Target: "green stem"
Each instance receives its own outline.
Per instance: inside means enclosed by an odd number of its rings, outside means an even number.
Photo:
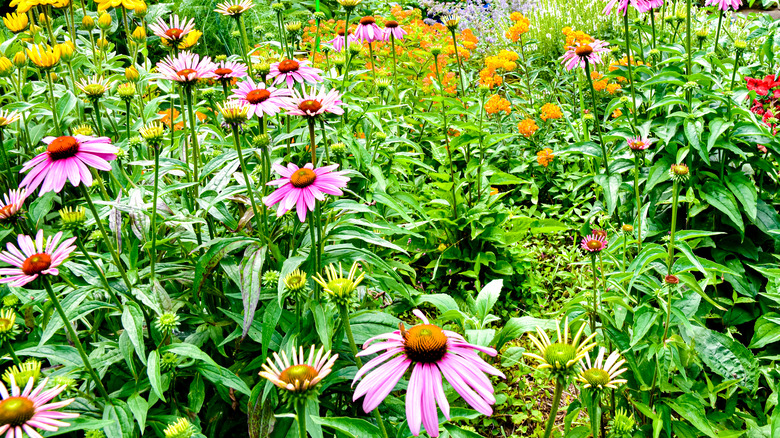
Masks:
[[[342,305],[339,305],[340,316],[346,332],[350,347],[358,369],[362,368],[363,364],[361,359],[358,355],[358,350],[351,327],[348,310],[346,306]],[[378,407],[373,410],[374,415],[383,437],[387,438],[389,437],[386,429],[381,417]]]
[[[560,378],[556,378],[556,384],[550,413],[543,437],[548,438],[552,435],[552,432],[555,421],[559,407],[561,397],[563,388],[563,383]]]
[[[447,152],[452,183],[453,213],[453,217],[457,217],[457,208],[456,185],[456,178],[453,165],[452,154],[450,147],[448,128],[448,124],[445,105],[443,99],[441,103],[444,129],[445,145]],[[443,87],[441,80],[438,63],[438,55],[434,55],[434,61],[437,80],[440,86]]]
[[[128,152],[130,156],[130,161],[133,161],[133,150],[130,145],[130,123],[131,101],[126,99],[126,115],[125,119],[126,127],[126,137],[128,148]]]
[[[482,130],[484,114],[484,94],[480,93],[480,100],[479,127],[478,129],[479,137],[480,160],[477,172],[477,202],[478,204],[481,198],[482,188],[482,169],[485,163],[485,154]]]
[[[193,148],[192,152],[193,158],[193,181],[197,183],[195,186],[195,195],[197,199],[199,188],[198,190],[199,182],[199,164],[200,154],[199,145],[197,137],[196,124],[196,119],[194,113],[192,94],[192,90],[190,86],[186,85],[184,87],[188,109],[189,127]]]
[[[522,35],[520,35],[520,45],[521,55],[523,59],[524,67],[528,91],[528,95],[531,101],[531,106],[535,106],[532,93],[531,84],[530,74],[529,72],[530,66],[527,62],[524,52],[524,46],[523,42]]]
[[[692,0],[686,0],[686,39],[687,61],[687,74],[689,80],[692,73],[692,58],[691,45],[692,31],[691,24]],[[689,108],[690,106],[690,101],[692,92],[689,92]]]
[[[373,53],[373,47],[372,42],[369,42],[369,53],[371,61],[372,73],[374,81],[375,87],[376,85],[376,78],[375,59]]]
[[[299,438],[307,438],[308,436],[306,428],[306,410],[305,405],[306,403],[305,400],[297,403],[297,415],[299,434]]]
[[[719,48],[719,37],[722,26],[723,13],[724,12],[719,10],[719,15],[716,33],[715,40],[715,46],[714,53],[717,53]]]
[[[65,327],[85,366],[92,379],[95,383],[98,391],[107,404],[112,404],[109,396],[98,375],[92,366],[82,344],[79,339],[77,334],[73,328],[72,325],[52,288],[46,275],[42,275],[41,278],[50,300],[55,307],[63,322]]]
[[[307,121],[308,121],[309,134],[310,138],[310,146],[312,158],[311,161],[312,165],[316,167],[317,166],[316,157],[316,153],[315,130],[315,125],[314,118],[309,117]]]
[[[463,82],[465,78],[464,78],[462,66],[461,59],[459,55],[456,37],[455,29],[453,27],[450,31],[452,37],[454,48],[455,53],[460,77],[458,83],[460,90],[460,95],[464,100],[465,105],[465,90],[464,92],[465,87]]]
[[[630,87],[632,99],[632,115],[634,120],[634,124],[638,125],[637,119],[636,102],[635,90],[632,72],[632,62],[629,27],[628,16],[628,8],[624,16],[624,26],[626,47],[627,57],[627,66],[628,76]]]
[[[678,204],[679,192],[679,184],[676,180],[673,183],[673,194],[672,217],[669,246],[668,247],[668,253],[667,266],[668,268],[667,275],[672,275],[673,257],[675,243],[674,240],[675,236],[677,217]]]
[[[9,354],[13,360],[16,365],[20,365],[22,363],[16,354],[11,342],[10,341],[6,341],[6,346],[9,353]]]
[[[347,79],[349,75],[350,65],[352,56],[349,50],[349,21],[351,10],[347,8],[346,12],[345,25],[345,39],[344,50],[347,55],[347,60],[345,64],[345,68],[344,73],[342,80],[342,84],[341,89],[343,95],[346,91],[346,85]],[[394,63],[394,69],[395,67],[395,61]]]
[[[128,290],[129,296],[132,296],[132,287],[124,267],[110,239],[103,223],[102,222],[101,217],[94,204],[87,188],[83,183],[80,186],[82,193],[86,200],[95,220],[101,234],[108,248],[114,262],[117,267],[124,282]]]
[[[393,61],[393,86],[395,101],[399,101],[399,95],[397,87],[397,64],[395,44],[395,39],[392,33],[390,35],[391,46]]]
[[[641,251],[642,243],[641,230],[642,224],[642,220],[641,216],[642,212],[642,208],[640,192],[639,185],[639,173],[640,169],[639,162],[640,158],[637,154],[635,157],[634,181],[634,185],[635,193],[637,214],[636,221],[637,241],[638,251]]]
[[[55,104],[54,87],[50,72],[48,70],[43,72],[46,77],[48,84],[48,89],[50,97],[50,104],[52,112],[54,125],[55,125],[55,132],[57,132],[58,136],[62,136],[62,131],[60,125]]]
[[[593,291],[592,295],[593,303],[593,312],[591,315],[591,333],[596,333],[596,319],[598,315],[598,284],[597,275],[596,256],[592,254],[591,260],[593,279]]]
[[[319,261],[317,260],[318,252],[318,245],[317,241],[315,227],[316,229],[316,220],[313,213],[311,211],[308,216],[308,224],[310,235],[311,245],[310,254],[314,266],[312,272],[318,273],[320,272]],[[316,303],[319,303],[319,289],[318,284],[315,283],[314,292],[314,298]]]
[[[608,153],[606,145],[603,138],[596,100],[596,95],[591,76],[589,62],[585,57],[585,74],[587,78],[591,92],[595,123],[599,137],[603,156],[602,158],[607,175],[611,175],[609,164]]]
[[[11,163],[8,158],[5,150],[4,143],[4,127],[0,127],[0,151],[4,164],[3,169],[6,173],[7,182],[6,186],[8,188],[17,187],[16,181],[11,170]]]
[[[153,145],[155,162],[154,167],[153,198],[152,213],[150,221],[151,248],[150,263],[150,277],[153,287],[156,280],[155,274],[155,270],[157,254],[156,250],[157,238],[157,203],[158,195],[159,173],[159,157],[160,153],[158,144]]]
[[[244,160],[239,133],[237,125],[233,125],[232,128],[234,140],[239,159],[242,172],[245,182],[247,191],[253,211],[256,227],[257,225],[257,230],[263,230],[255,199],[253,187],[248,173],[246,164]]]
[[[99,107],[99,103],[97,98],[92,98],[91,101],[93,108],[96,120],[98,132],[98,136],[103,136],[104,132],[102,122],[102,118]]]
[[[656,29],[654,16],[654,12],[651,8],[650,13],[652,36],[653,40],[652,41],[652,48],[655,49],[656,47]]]
[[[243,14],[240,14],[237,19],[242,39],[242,47],[250,78],[253,77],[253,70],[250,51],[248,38],[245,25],[243,18]]]

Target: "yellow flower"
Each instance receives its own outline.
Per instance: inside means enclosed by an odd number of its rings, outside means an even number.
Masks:
[[[55,66],[59,62],[61,53],[59,46],[52,47],[46,44],[40,44],[38,45],[34,45],[26,50],[27,56],[38,68],[45,69],[49,69]]]
[[[185,50],[190,48],[194,46],[202,35],[202,32],[197,30],[193,30],[186,35],[183,40],[178,43],[179,50]],[[167,47],[171,47],[171,42],[166,39],[161,39],[162,44]]]
[[[18,68],[22,68],[26,65],[27,59],[23,51],[19,51],[14,55],[13,60],[14,65]]]
[[[140,26],[137,26],[135,30],[134,30],[132,34],[132,38],[137,42],[141,42],[146,39],[147,35],[145,28]]]
[[[29,22],[27,15],[23,13],[20,14],[16,13],[9,13],[3,18],[3,22],[10,31],[14,33],[18,33],[23,31],[26,29]]]
[[[98,21],[98,25],[101,29],[106,30],[108,30],[111,26],[112,21],[112,17],[108,14],[104,12],[99,16]]]
[[[120,6],[127,10],[134,10],[140,4],[135,0],[95,0],[98,6],[98,11],[104,11],[110,8],[116,8]]]
[[[526,138],[530,137],[538,130],[538,126],[533,119],[526,118],[518,124],[518,129],[521,135],[525,136]]]
[[[605,389],[606,388],[617,389],[618,385],[627,383],[626,379],[618,379],[616,378],[628,370],[620,367],[625,363],[625,360],[620,358],[619,351],[613,351],[604,361],[605,350],[602,346],[599,350],[596,360],[592,362],[590,357],[587,353],[584,358],[580,363],[582,370],[577,380],[584,384],[585,388]]]
[[[68,62],[73,58],[73,55],[76,48],[74,44],[70,41],[66,41],[55,46],[60,49],[60,55],[63,61]]]

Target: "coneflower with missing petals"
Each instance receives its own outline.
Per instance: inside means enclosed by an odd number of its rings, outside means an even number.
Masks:
[[[562,62],[567,70],[570,71],[578,67],[584,69],[586,61],[591,65],[603,63],[602,54],[610,52],[608,43],[601,40],[594,39],[591,43],[584,44],[581,42],[576,42],[574,46],[570,46],[564,54],[562,58]]]
[[[9,192],[3,195],[3,199],[0,202],[0,222],[7,222],[15,220],[22,208],[27,197],[27,191],[24,187],[20,189],[10,190]]]
[[[73,244],[76,238],[74,237],[62,240],[62,231],[44,240],[44,230],[38,230],[34,241],[32,237],[25,235],[18,235],[18,247],[9,242],[6,251],[0,252],[0,260],[15,267],[9,268],[0,268],[0,283],[9,283],[14,287],[21,287],[34,280],[41,275],[59,275],[58,267],[63,263],[76,248]]]
[[[186,18],[182,19],[178,15],[172,14],[167,23],[160,16],[155,23],[149,25],[150,28],[154,33],[157,36],[172,43],[179,44],[195,27],[194,19],[191,18],[187,19]]]
[[[320,82],[324,79],[319,75],[323,72],[321,70],[310,66],[311,61],[305,60],[284,59],[282,61],[271,64],[270,70],[267,79],[269,80],[273,79],[275,84],[286,82],[288,88],[292,88],[295,83],[308,83],[315,84]]]

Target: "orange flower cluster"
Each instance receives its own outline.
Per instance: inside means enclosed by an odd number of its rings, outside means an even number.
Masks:
[[[519,58],[519,56],[516,52],[507,50],[501,50],[497,55],[485,57],[485,67],[479,72],[480,80],[480,84],[492,88],[497,85],[501,85],[503,81],[502,76],[496,72],[501,71],[512,71],[518,67],[516,62]]]
[[[557,105],[550,103],[545,103],[541,108],[541,113],[540,117],[543,121],[547,121],[549,119],[560,119],[564,116],[561,110]]]
[[[594,38],[582,31],[576,31],[571,28],[567,26],[562,29],[562,31],[566,38],[565,43],[565,47],[573,46],[577,43],[584,44],[588,44],[594,41]]]
[[[518,129],[520,134],[527,138],[531,137],[539,128],[533,119],[527,118],[523,120],[518,124]]]
[[[620,61],[610,63],[609,70],[610,72],[618,70],[622,66],[628,66],[628,56],[624,56]],[[631,62],[632,66],[636,66],[649,65],[644,63],[640,60],[636,60],[633,56]],[[627,81],[626,77],[619,76],[616,78],[619,83],[623,83]]]
[[[623,114],[621,110],[619,109],[615,109],[612,114],[612,117],[615,119],[619,118]]]
[[[485,105],[485,111],[489,114],[495,114],[504,111],[508,116],[511,112],[511,103],[507,100],[503,98],[498,95],[492,95],[488,100]]]
[[[591,74],[591,78],[593,81],[593,85],[595,90],[600,92],[606,90],[609,94],[613,95],[619,92],[622,88],[620,84],[616,83],[612,83],[599,72],[593,71]],[[620,77],[616,80],[620,81]],[[626,78],[621,78],[624,80]]]
[[[541,166],[546,167],[554,160],[555,156],[551,148],[545,148],[544,150],[537,152],[537,161]]]
[[[513,42],[517,42],[521,36],[529,31],[530,21],[519,12],[515,12],[510,15],[510,19],[513,21],[513,25],[510,28],[505,34],[506,38],[510,39]]]

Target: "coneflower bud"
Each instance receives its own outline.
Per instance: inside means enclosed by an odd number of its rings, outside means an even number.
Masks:
[[[302,23],[299,21],[292,21],[290,22],[285,24],[285,30],[289,33],[294,35],[300,32],[302,27]]]
[[[159,316],[155,322],[155,326],[161,332],[166,334],[171,332],[177,328],[179,324],[179,317],[175,313],[169,312],[165,312]]]
[[[670,170],[669,174],[672,179],[678,182],[682,182],[688,179],[689,175],[689,169],[687,165],[683,164],[672,164]]]
[[[128,144],[130,147],[134,149],[139,147],[143,145],[144,141],[140,136],[134,136],[129,139]]]
[[[208,100],[209,99],[213,99],[218,94],[218,90],[214,88],[205,88],[207,89],[203,89],[200,93],[202,97]]]
[[[140,75],[137,69],[133,66],[128,66],[130,67],[125,68],[125,77],[128,81],[132,82],[136,82],[140,79]]]
[[[28,359],[27,361],[18,365],[8,368],[1,378],[7,383],[5,384],[10,385],[12,380],[15,382],[28,382],[32,378],[34,382],[40,377],[41,369],[41,362],[34,359]]]
[[[254,136],[252,139],[252,143],[255,148],[261,149],[265,148],[269,146],[271,142],[271,140],[268,134],[262,134],[260,135]]]
[[[90,31],[94,29],[95,27],[95,23],[94,19],[90,16],[89,15],[85,15],[82,20],[82,26],[85,30]]]
[[[747,43],[743,40],[736,40],[734,43],[735,48],[740,51],[744,51],[746,49],[747,45]]]
[[[324,12],[318,11],[314,13],[313,16],[315,19],[316,20],[323,20],[326,18],[326,14]]]
[[[105,31],[110,29],[112,23],[112,19],[110,15],[104,12],[99,16],[98,21],[98,25],[101,29]]]
[[[20,301],[19,299],[16,295],[10,294],[3,297],[2,302],[3,306],[6,308],[12,308],[16,307],[19,303]],[[2,322],[1,320],[0,323]],[[1,326],[0,329],[1,331]]]
[[[279,282],[279,271],[267,271],[263,273],[263,286],[274,286],[278,284]]]
[[[373,134],[373,135],[376,139],[380,141],[384,141],[387,137],[387,136],[384,132],[380,131],[378,131]]]
[[[81,229],[86,221],[86,210],[82,207],[77,207],[72,210],[70,206],[62,209],[58,211],[64,229],[75,231]]]
[[[388,89],[391,83],[390,79],[386,78],[376,78],[375,83],[376,87],[380,90],[384,90]]]
[[[140,129],[139,132],[140,136],[151,146],[155,148],[159,147],[159,146],[163,139],[165,132],[165,128],[163,124],[158,122],[150,122]]]
[[[345,65],[346,61],[344,55],[343,55],[338,54],[333,56],[332,60],[333,64],[337,67],[341,67]]]
[[[279,13],[283,12],[286,8],[286,7],[283,3],[279,2],[276,2],[271,4],[271,9],[276,12]]]
[[[102,50],[107,50],[105,49],[109,48],[110,44],[108,40],[104,38],[98,38],[96,42],[97,47]]]
[[[679,279],[677,276],[673,275],[667,275],[666,277],[665,275],[664,281],[666,284],[673,285],[679,284]]]
[[[709,34],[709,29],[705,27],[696,32],[696,36],[699,41],[701,42],[707,39],[707,38]]]
[[[223,54],[219,54],[221,55],[217,55],[214,59],[216,62],[221,62],[227,60],[227,56]]]
[[[134,98],[135,94],[135,88],[134,84],[127,82],[129,83],[124,83],[119,85],[117,89],[117,94],[123,101],[128,102]]]
[[[247,121],[247,117],[249,106],[245,104],[245,103],[235,99],[231,99],[221,105],[218,105],[219,110],[223,117],[225,122],[232,127],[236,127],[240,126]]]
[[[448,30],[453,31],[457,29],[460,21],[460,17],[456,15],[449,15],[444,18],[444,23]]]
[[[344,143],[338,142],[340,143],[335,143],[331,145],[331,150],[334,154],[339,155],[345,155],[347,151],[347,147]]]
[[[624,233],[631,233],[634,231],[634,227],[632,225],[628,224],[624,224],[621,228]]]
[[[84,124],[78,126],[73,129],[73,134],[76,135],[93,136],[94,132],[91,126]]]
[[[362,45],[358,43],[350,43],[348,49],[351,55],[355,56],[361,53],[363,49]]]
[[[176,421],[168,425],[164,431],[164,438],[191,438],[194,433],[194,429],[192,425],[186,418],[181,418]]]
[[[696,89],[698,88],[698,84],[694,81],[687,81],[683,86],[684,89],[687,90],[691,90]]]
[[[18,333],[16,322],[16,311],[12,308],[7,308],[0,311],[0,341],[5,342],[13,340]],[[12,307],[11,305],[6,307]]]
[[[256,26],[252,28],[253,33],[257,34],[261,34],[263,30],[264,29],[260,26]],[[271,38],[273,38],[272,36]]]
[[[442,50],[440,46],[435,46],[430,49],[431,54],[435,57],[436,57],[441,54]]]

